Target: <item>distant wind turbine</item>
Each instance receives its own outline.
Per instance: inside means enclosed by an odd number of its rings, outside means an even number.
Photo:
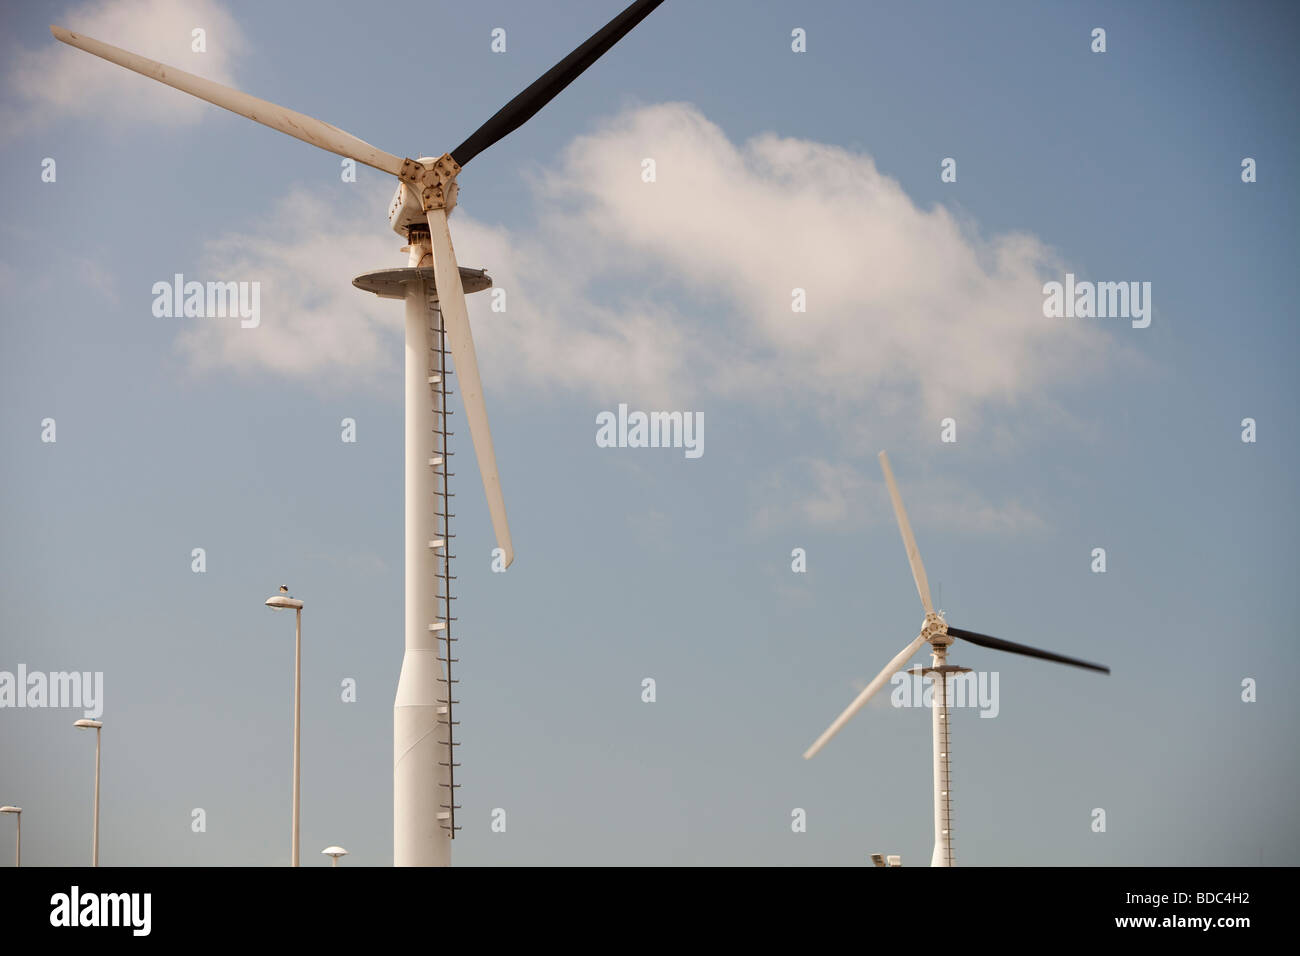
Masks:
[[[916,544],[886,453],[881,451],[879,458],[913,575],[925,612],[920,634],[885,667],[802,756],[810,760],[912,657],[926,641],[932,646],[932,664],[927,667],[919,665],[910,672],[920,676],[930,676],[934,684],[932,712],[933,743],[935,843],[930,866],[951,866],[955,864],[952,847],[948,675],[971,670],[946,664],[947,649],[955,637],[985,647],[1067,664],[1110,674],[1108,667],[1057,654],[978,633],[948,626],[944,618],[933,609],[927,578]]]

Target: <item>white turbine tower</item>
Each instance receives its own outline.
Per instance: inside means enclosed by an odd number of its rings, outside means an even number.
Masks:
[[[879,457],[904,545],[925,614],[919,635],[897,655],[884,668],[803,755],[806,760],[812,758],[927,642],[931,645],[932,663],[928,666],[918,666],[910,672],[932,678],[934,688],[932,711],[935,843],[931,866],[953,866],[950,771],[950,745],[948,675],[971,670],[946,664],[947,649],[957,637],[978,645],[1109,673],[1109,668],[974,632],[948,626],[945,619],[933,609],[927,578],[915,541],[886,453],[882,451]]]
[[[408,267],[366,274],[353,281],[361,289],[405,300],[405,652],[394,709],[394,865],[448,865],[456,824],[453,700],[451,595],[447,423],[447,354],[452,359],[503,565],[513,562],[513,552],[464,295],[491,285],[483,271],[463,270],[457,265],[447,218],[456,204],[458,174],[469,161],[526,122],[657,7],[663,0],[637,0],[490,118],[454,150],[437,158],[405,159],[383,151],[327,123],[102,42],[52,25],[51,33],[61,41],[323,149],[395,176],[400,181],[389,211],[390,226],[408,241]],[[428,101],[422,98],[413,105],[422,110]]]

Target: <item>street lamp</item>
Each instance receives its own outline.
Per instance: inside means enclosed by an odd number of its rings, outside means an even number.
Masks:
[[[348,855],[348,851],[342,847],[336,846],[330,846],[321,851],[323,855],[327,855],[332,857],[332,867],[337,867],[339,857]]]
[[[16,864],[17,868],[21,866],[21,819],[22,807],[6,805],[0,807],[0,813],[11,814],[15,814],[17,823]]]
[[[265,604],[273,609],[296,609],[296,631],[294,697],[293,791],[291,867],[299,867],[300,773],[300,723],[301,659],[301,617],[303,602],[288,595],[288,586],[281,586],[277,594],[266,600]]]
[[[87,719],[80,719],[75,722],[74,726],[81,729],[96,729],[95,781],[94,796],[93,839],[92,866],[97,867],[99,858],[99,826],[100,804],[100,764],[102,721]]]

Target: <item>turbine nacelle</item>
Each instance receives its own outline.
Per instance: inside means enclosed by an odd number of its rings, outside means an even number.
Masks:
[[[430,185],[441,185],[441,195],[437,196],[448,215],[455,208],[458,194],[458,185],[454,177],[460,168],[448,154],[438,158],[424,157],[407,163],[419,164],[420,170],[409,170],[413,174],[410,179],[403,178],[399,183],[389,207],[388,216],[390,227],[403,238],[407,238],[411,226],[427,226],[426,194]],[[441,173],[443,169],[449,170],[446,174]]]
[[[922,625],[920,635],[923,640],[934,646],[946,646],[953,643],[953,639],[948,633],[946,621],[938,612],[930,611],[926,613]]]

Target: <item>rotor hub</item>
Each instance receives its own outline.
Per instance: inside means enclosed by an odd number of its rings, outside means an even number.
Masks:
[[[458,193],[456,179],[461,167],[448,153],[438,158],[423,157],[419,160],[405,159],[399,177],[400,182],[390,204],[388,214],[390,227],[400,235],[404,235],[414,225],[425,224],[427,213],[434,208],[443,208],[449,216],[456,204]]]
[[[948,635],[946,621],[938,614],[934,612],[928,612],[925,617],[922,625],[921,634],[924,640],[935,646],[941,645],[945,646],[952,643],[953,639]]]

